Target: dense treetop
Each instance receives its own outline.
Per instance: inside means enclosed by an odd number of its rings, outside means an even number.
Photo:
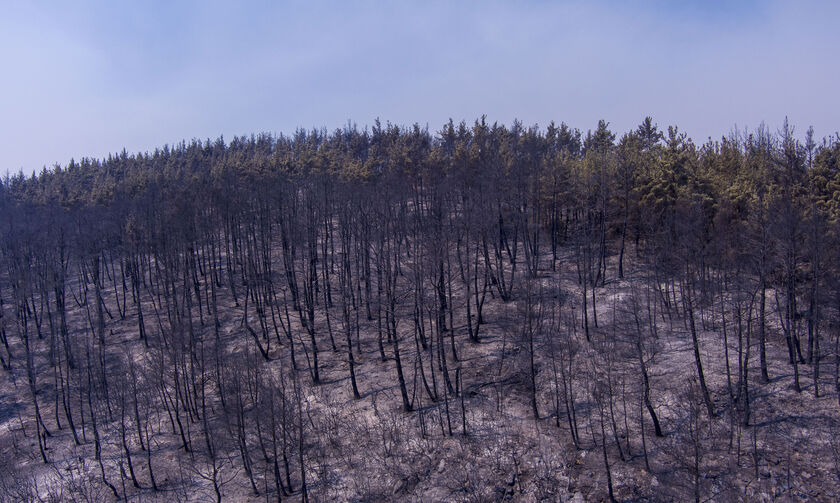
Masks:
[[[45,233],[76,228],[81,232],[65,232],[65,240],[91,232],[113,243],[145,238],[155,231],[153,224],[167,228],[172,225],[188,234],[201,215],[218,211],[248,211],[273,194],[271,190],[287,183],[326,184],[389,195],[398,199],[414,190],[432,188],[453,197],[486,199],[495,193],[504,207],[525,193],[540,210],[587,208],[599,209],[612,230],[623,227],[637,238],[669,230],[674,233],[676,222],[690,212],[705,222],[704,242],[713,240],[715,228],[728,229],[749,224],[756,214],[796,211],[804,218],[817,218],[833,228],[840,217],[840,141],[834,136],[817,142],[809,129],[804,143],[797,140],[788,122],[775,134],[763,126],[752,132],[736,133],[698,146],[674,125],[663,132],[648,117],[634,130],[617,136],[604,120],[585,134],[562,123],[542,129],[515,122],[510,126],[489,123],[483,118],[472,124],[447,122],[436,134],[421,126],[403,127],[378,122],[364,131],[352,125],[329,133],[325,130],[298,131],[292,136],[261,134],[257,136],[186,142],[131,156],[124,151],[102,160],[84,159],[33,174],[7,176],[0,186],[0,203],[5,213],[3,233],[6,240],[24,237],[23,229]]]

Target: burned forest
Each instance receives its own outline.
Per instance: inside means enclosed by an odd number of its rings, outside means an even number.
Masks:
[[[337,129],[186,142],[143,153],[77,160],[33,174],[5,176],[0,192],[0,501],[89,501],[838,501],[840,494],[840,137],[818,138],[785,122],[777,131],[764,126],[697,144],[673,125],[661,130],[649,117],[628,133],[614,132],[605,120],[586,132],[553,122],[545,128],[480,120],[470,123],[450,121],[439,128],[385,124]]]

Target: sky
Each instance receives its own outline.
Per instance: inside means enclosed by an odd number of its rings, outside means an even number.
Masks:
[[[661,128],[676,124],[698,143],[765,122],[775,132],[786,116],[801,134],[812,125],[818,138],[840,131],[840,29],[840,1],[543,1],[200,1],[132,2],[8,2],[0,5],[0,172],[36,171],[84,157],[101,158],[114,151],[143,152],[184,140],[239,136],[265,132],[291,134],[298,128],[341,128],[350,121],[364,128],[379,119],[401,125],[421,124],[436,133],[448,119],[470,123],[485,114],[490,122],[546,126],[553,120],[587,131],[604,118],[617,133],[631,130],[649,114]]]

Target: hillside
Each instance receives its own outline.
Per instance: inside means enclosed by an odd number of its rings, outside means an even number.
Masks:
[[[606,123],[585,135],[563,124],[545,129],[488,125],[482,118],[471,127],[449,123],[434,135],[419,127],[300,132],[291,138],[266,136],[186,143],[151,153],[76,162],[32,177],[14,176],[0,183],[0,499],[14,501],[282,501],[599,501],[708,501],[837,500],[840,496],[840,367],[837,265],[840,146],[835,138],[801,145],[787,127],[776,137],[763,130],[698,146],[673,127],[664,135],[649,119],[617,140]]]

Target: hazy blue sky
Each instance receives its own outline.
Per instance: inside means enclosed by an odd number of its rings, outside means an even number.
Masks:
[[[619,132],[629,130],[649,114],[662,126],[677,124],[697,141],[726,134],[736,125],[754,127],[764,120],[774,130],[787,114],[801,133],[812,124],[820,137],[840,130],[840,2],[711,1],[685,2],[663,0],[650,2],[551,2],[547,1],[473,2],[207,2],[6,2],[0,11],[0,171],[34,170],[84,156],[101,157],[125,147],[131,153],[186,139],[240,135],[263,131],[291,133],[298,127],[342,127],[349,119],[364,127],[378,117],[399,124],[425,123],[435,132],[449,118],[471,121],[485,113],[491,121],[546,125],[553,119],[586,130],[603,117]]]

